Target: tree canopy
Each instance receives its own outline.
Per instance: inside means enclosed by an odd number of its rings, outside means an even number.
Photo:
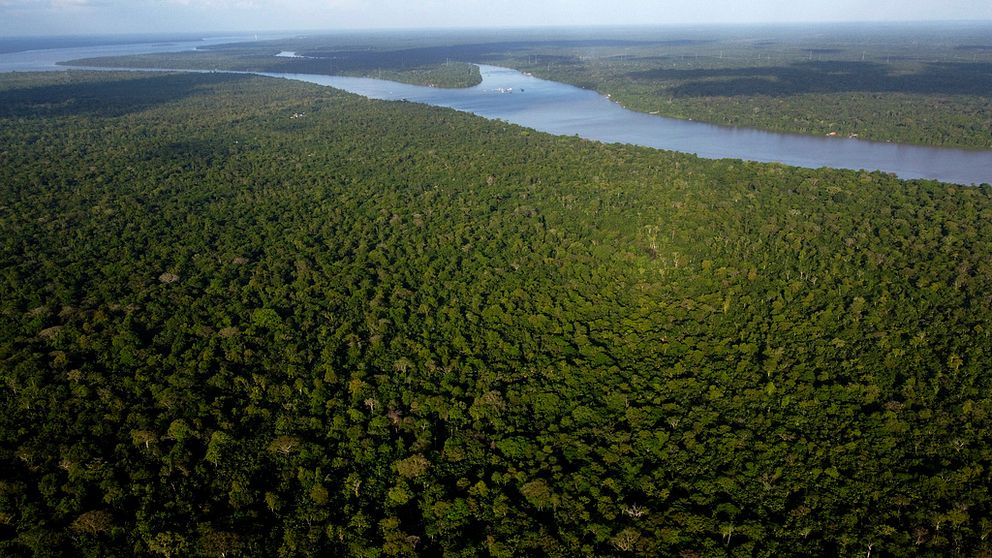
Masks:
[[[991,552],[992,363],[992,189],[898,180],[885,174],[698,159],[692,156],[546,135],[448,110],[370,100],[302,83],[232,74],[69,73],[0,75],[0,505],[0,554],[7,556],[576,556],[984,555]]]

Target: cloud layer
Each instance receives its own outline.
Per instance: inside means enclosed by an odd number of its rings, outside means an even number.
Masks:
[[[623,24],[720,23],[898,20],[992,20],[992,3],[987,0],[879,0],[868,2],[861,0],[749,0],[709,0],[705,2],[686,2],[682,0],[541,0],[327,0],[0,0],[0,35],[198,31],[243,31],[413,27],[462,27]]]

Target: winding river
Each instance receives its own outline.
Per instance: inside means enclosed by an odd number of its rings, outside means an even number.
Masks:
[[[375,99],[409,101],[456,109],[489,118],[502,120],[552,134],[575,136],[610,143],[623,143],[690,153],[706,158],[735,158],[813,168],[828,167],[889,172],[906,179],[930,179],[966,185],[992,183],[992,151],[952,149],[778,133],[667,118],[628,110],[598,93],[569,85],[540,79],[506,68],[481,65],[482,82],[474,87],[463,89],[430,88],[374,79],[306,74],[264,73],[259,75],[297,80],[333,87]],[[115,45],[0,54],[0,72],[62,69],[57,62],[85,57],[179,51],[231,41],[215,40],[183,43]],[[293,56],[292,52],[281,52],[280,56]]]

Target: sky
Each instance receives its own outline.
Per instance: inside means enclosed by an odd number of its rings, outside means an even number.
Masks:
[[[903,21],[992,20],[992,0],[579,0],[0,0],[0,36],[173,32],[250,31],[298,31],[391,28],[415,28],[654,24],[826,22],[849,21]]]

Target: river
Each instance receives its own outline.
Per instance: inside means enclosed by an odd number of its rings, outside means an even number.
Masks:
[[[448,89],[417,86],[375,79],[306,74],[264,73],[259,75],[298,80],[337,88],[375,99],[403,100],[456,109],[492,119],[498,119],[552,134],[574,136],[610,143],[623,143],[688,153],[711,159],[730,158],[779,163],[810,168],[828,167],[889,172],[906,179],[930,179],[966,185],[992,182],[992,151],[953,149],[779,133],[667,118],[628,110],[600,94],[565,84],[540,79],[506,68],[481,65],[482,83],[467,89]],[[57,62],[86,57],[177,51],[226,42],[229,38],[182,43],[122,45],[44,50],[0,55],[0,71],[47,70],[58,69]],[[292,52],[280,52],[280,56],[293,56]]]

